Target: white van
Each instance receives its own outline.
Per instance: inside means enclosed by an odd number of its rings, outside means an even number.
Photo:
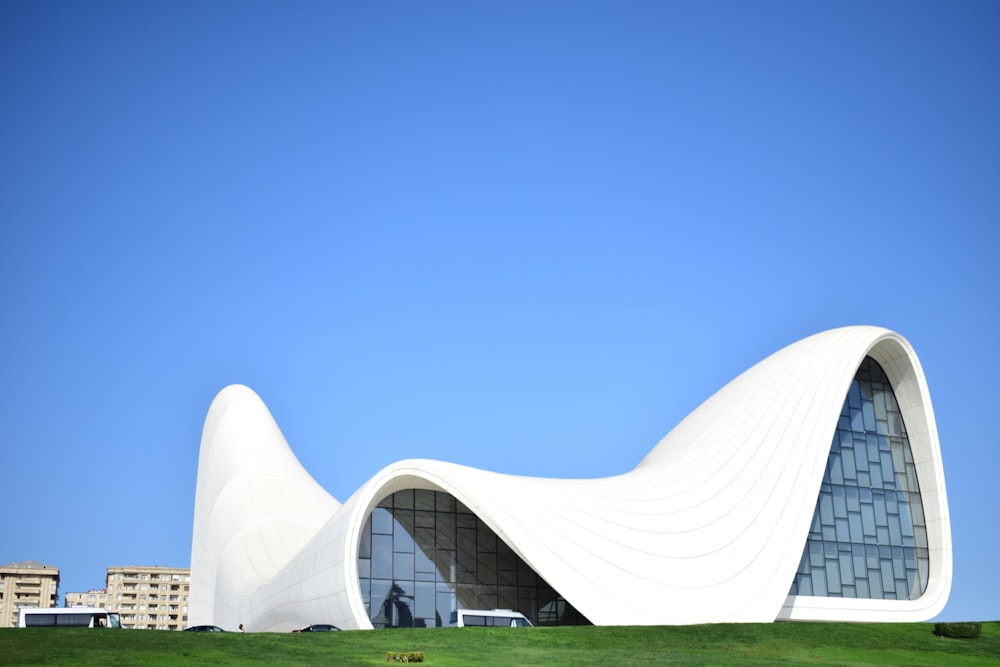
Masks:
[[[478,610],[460,609],[452,612],[450,625],[461,627],[531,627],[532,624],[522,613],[508,609]]]

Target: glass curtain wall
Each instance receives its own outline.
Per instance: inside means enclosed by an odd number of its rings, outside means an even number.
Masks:
[[[394,493],[378,504],[366,521],[358,551],[359,582],[361,594],[374,627],[446,627],[454,624],[453,612],[457,609],[509,609],[520,611],[536,625],[576,625],[589,623],[520,558],[481,520],[453,496],[443,492],[410,489]]]
[[[872,358],[866,357],[856,374],[844,403],[832,444],[808,539],[790,591],[791,595],[883,599],[917,599],[927,588],[929,566],[927,532],[915,466],[903,419],[891,386],[881,366]]]

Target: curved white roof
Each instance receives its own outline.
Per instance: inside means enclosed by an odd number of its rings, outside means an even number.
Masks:
[[[927,386],[916,356],[905,338],[884,328],[858,326],[831,330],[806,338],[768,357],[723,387],[668,433],[630,473],[585,481],[504,475],[433,460],[404,460],[380,471],[341,506],[316,484],[295,458],[262,401],[246,386],[229,386],[217,396],[208,413],[201,444],[193,536],[190,623],[285,631],[320,618],[346,628],[371,628],[358,588],[357,547],[366,517],[380,500],[396,490],[419,488],[446,491],[464,503],[559,593],[594,624],[670,624],[720,622],[767,622],[777,619],[917,621],[936,616],[948,598],[952,568],[950,529],[940,448]],[[865,356],[872,356],[886,371],[903,415],[920,482],[930,550],[930,575],[926,591],[915,601],[788,596],[807,537],[837,422],[849,385]]]

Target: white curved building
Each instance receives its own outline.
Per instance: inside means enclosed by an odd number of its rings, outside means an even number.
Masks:
[[[439,461],[407,460],[385,467],[342,504],[321,489],[297,461],[264,404],[249,388],[233,385],[219,393],[208,412],[201,442],[192,546],[190,623],[278,631],[329,622],[346,629],[399,626],[444,627],[455,608],[514,608],[539,624],[591,623],[605,625],[767,622],[778,620],[920,621],[934,617],[943,607],[950,591],[952,564],[950,527],[941,454],[928,389],[917,357],[904,337],[884,329],[859,325],[822,332],[780,350],[734,379],[683,420],[629,473],[595,480],[546,479],[498,474]]]

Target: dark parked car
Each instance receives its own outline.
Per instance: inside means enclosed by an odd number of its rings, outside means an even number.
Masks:
[[[225,632],[222,628],[212,625],[198,625],[185,628],[185,631],[214,632]]]
[[[314,624],[298,630],[292,631],[296,633],[309,632],[323,632],[338,631],[341,629],[331,624]]]

